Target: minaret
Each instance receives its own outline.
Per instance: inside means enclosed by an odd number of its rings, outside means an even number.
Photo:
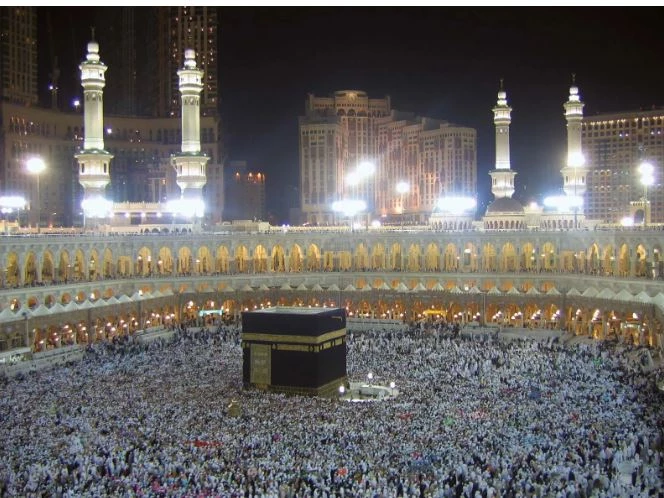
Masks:
[[[178,71],[180,94],[181,92],[182,138],[181,153],[172,155],[172,162],[176,170],[177,178],[177,183],[181,189],[182,199],[188,201],[186,207],[191,208],[191,201],[197,200],[195,212],[197,216],[202,216],[203,202],[202,189],[206,182],[206,164],[209,158],[201,153],[200,142],[200,95],[203,88],[203,80],[204,72],[196,68],[195,51],[191,49],[186,49],[184,67]]]
[[[584,105],[579,96],[579,90],[575,83],[575,76],[573,73],[568,102],[564,102],[565,115],[567,122],[567,138],[568,145],[567,162],[566,166],[562,169],[563,181],[563,186],[566,196],[571,197],[582,198],[586,190],[586,176],[585,159],[582,150],[581,135],[582,129],[583,109]]]
[[[512,109],[507,103],[507,96],[503,86],[503,80],[501,79],[496,106],[493,108],[496,137],[496,156],[495,169],[489,172],[492,179],[492,193],[496,199],[503,197],[511,197],[514,192],[514,178],[517,174],[510,167],[509,128],[511,121],[511,113]]]
[[[75,156],[79,166],[79,183],[84,187],[84,197],[82,205],[86,217],[105,218],[109,214],[110,202],[105,199],[105,189],[110,181],[110,162],[113,156],[104,149],[103,128],[103,89],[105,85],[105,79],[104,75],[107,69],[106,65],[100,61],[98,44],[94,39],[93,29],[93,41],[88,42],[86,59],[79,66],[81,73],[81,83],[84,90],[84,142],[83,149]]]

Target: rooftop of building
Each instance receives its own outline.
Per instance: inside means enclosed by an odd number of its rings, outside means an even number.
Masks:
[[[516,200],[509,197],[504,197],[496,199],[490,203],[486,210],[486,214],[515,214],[513,213],[524,214],[524,209],[520,202]]]

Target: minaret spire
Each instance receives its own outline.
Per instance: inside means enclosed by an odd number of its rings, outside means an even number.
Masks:
[[[110,181],[110,162],[113,156],[104,149],[103,124],[103,89],[105,85],[105,73],[108,67],[100,60],[99,51],[99,44],[95,41],[90,41],[87,46],[86,58],[79,66],[81,73],[81,83],[84,90],[84,138],[83,149],[75,156],[79,165],[79,183],[84,187],[84,199],[82,205],[86,218],[86,223],[92,222],[91,217],[104,218],[109,214],[111,203],[105,199],[105,189]]]
[[[572,83],[570,87],[568,101],[563,104],[567,125],[567,162],[565,166],[561,171],[563,178],[563,188],[566,196],[571,199],[570,206],[574,209],[575,217],[575,225],[577,225],[577,212],[583,204],[582,200],[586,190],[586,168],[581,139],[582,135],[582,130],[583,110],[584,104],[581,100],[579,93],[579,89],[575,82],[575,74],[572,72]]]
[[[492,179],[492,193],[495,198],[506,197],[511,197],[514,192],[514,178],[517,174],[510,168],[509,128],[511,121],[511,113],[512,109],[507,102],[507,95],[504,89],[504,82],[501,77],[500,85],[497,97],[497,103],[493,109],[496,138],[496,156],[495,169],[489,172]]]
[[[178,71],[181,100],[182,136],[181,153],[173,155],[172,161],[177,173],[177,183],[181,189],[182,199],[186,200],[188,209],[195,205],[194,212],[198,217],[203,215],[203,202],[202,189],[206,182],[206,165],[209,158],[201,152],[200,141],[200,94],[203,89],[204,72],[196,67],[195,53],[194,49],[186,49],[184,67]]]

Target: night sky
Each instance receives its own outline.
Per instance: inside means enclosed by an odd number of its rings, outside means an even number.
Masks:
[[[562,103],[566,101],[573,72],[585,104],[584,115],[664,106],[663,11],[661,7],[624,8],[620,7],[456,7],[401,7],[219,7],[220,110],[228,159],[247,160],[251,169],[267,173],[268,208],[275,222],[285,222],[289,208],[299,205],[297,117],[303,114],[307,93],[326,96],[336,90],[349,89],[365,90],[373,98],[391,97],[393,108],[477,128],[480,211],[491,200],[488,171],[494,167],[494,132],[491,109],[495,103],[500,78],[504,78],[512,113],[511,138],[511,167],[517,171],[517,197],[523,201],[538,200],[560,187],[566,146],[566,131]],[[89,36],[91,8],[63,7],[57,9],[55,50],[59,51],[63,93],[67,92],[65,79],[77,82],[77,69]],[[41,65],[48,64],[49,51],[42,46]],[[40,32],[46,28],[40,16]]]

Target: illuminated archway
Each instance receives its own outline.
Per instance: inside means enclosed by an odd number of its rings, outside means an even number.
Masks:
[[[217,248],[215,260],[215,268],[216,272],[226,274],[230,273],[230,257],[228,249],[226,246],[221,246]]]
[[[250,258],[248,249],[243,245],[239,245],[235,251],[235,263],[237,272],[242,273],[247,273],[249,270]]]
[[[284,250],[282,246],[277,244],[273,247],[271,255],[272,267],[273,272],[285,272],[285,254]]]
[[[385,270],[385,249],[384,244],[378,243],[373,246],[372,250],[371,259],[371,266],[373,270]]]
[[[300,272],[303,270],[302,261],[303,257],[302,255],[302,251],[301,247],[297,244],[293,244],[291,247],[289,262],[289,267],[291,272]]]
[[[254,271],[257,273],[264,273],[268,271],[268,263],[267,250],[263,245],[259,244],[254,248]]]
[[[307,251],[307,270],[311,272],[316,272],[320,270],[320,250],[316,244],[310,244]]]

